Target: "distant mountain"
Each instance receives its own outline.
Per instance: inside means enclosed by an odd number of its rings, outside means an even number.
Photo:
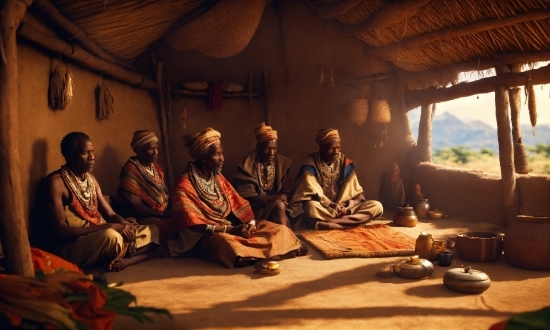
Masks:
[[[479,151],[483,147],[498,151],[498,143],[497,130],[491,126],[483,122],[478,120],[466,122],[461,120],[448,112],[437,114],[432,124],[432,149],[440,149],[446,147],[452,147],[461,145],[470,147]],[[523,144],[527,146],[532,147],[539,143],[550,144],[550,125],[542,125],[536,126],[534,130],[536,135],[533,137],[531,125],[522,125],[521,127]],[[410,119],[412,131],[415,137],[418,138],[418,132],[419,116],[411,116]]]

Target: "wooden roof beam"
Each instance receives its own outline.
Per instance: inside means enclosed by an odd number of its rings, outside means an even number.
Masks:
[[[405,92],[406,111],[411,110],[425,104],[438,103],[456,99],[481,93],[495,92],[497,86],[504,86],[508,88],[525,85],[528,79],[531,79],[531,83],[535,85],[550,83],[550,64],[538,69],[526,71],[519,73],[507,73],[497,76],[485,78],[476,81],[460,83],[451,87],[437,89],[415,90],[409,90]]]
[[[527,53],[494,54],[493,58],[464,62],[451,65],[433,70],[418,72],[412,72],[404,73],[401,77],[405,83],[410,82],[416,82],[424,77],[432,77],[437,76],[440,72],[443,77],[446,72],[457,72],[457,73],[473,71],[479,71],[491,69],[500,64],[507,64],[522,63],[520,64],[530,63],[550,61],[550,49]]]
[[[526,22],[546,19],[550,18],[550,10],[545,9],[507,17],[482,21],[467,25],[449,28],[427,33],[406,39],[399,42],[376,48],[369,47],[364,50],[365,57],[379,57],[387,54],[416,48],[435,41],[474,34],[485,31]]]
[[[30,25],[25,17],[18,31],[18,36],[22,37],[44,48],[61,54],[78,62],[82,65],[89,68],[106,74],[116,79],[130,84],[134,86],[146,89],[157,89],[157,82],[147,78],[141,74],[132,71],[97,57],[96,57],[77,45],[72,45],[62,40],[39,31]]]
[[[344,31],[354,34],[360,34],[372,30],[386,27],[397,24],[410,18],[416,15],[420,9],[422,7],[430,2],[432,0],[394,0],[392,1],[387,1],[386,4],[381,7],[369,16],[368,19],[357,25],[352,27],[346,27]]]
[[[129,70],[136,71],[135,67],[130,64],[107,53],[91,39],[89,37],[79,26],[70,21],[60,13],[56,7],[48,0],[34,0],[33,4],[41,11],[66,32],[73,36],[73,38],[82,44],[84,48],[96,56],[105,60],[123,67]]]
[[[315,11],[318,16],[323,19],[330,19],[339,15],[344,14],[353,8],[363,0],[343,0],[333,4],[316,8]]]

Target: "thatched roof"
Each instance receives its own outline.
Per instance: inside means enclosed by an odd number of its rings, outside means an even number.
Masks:
[[[342,35],[351,34],[365,43],[365,58],[378,57],[406,71],[414,72],[438,69],[461,63],[490,59],[500,54],[527,53],[550,50],[550,2],[546,0],[352,0],[303,0],[320,19],[333,19],[340,23]],[[134,62],[154,46],[160,44],[169,32],[182,27],[220,3],[212,0],[151,0],[129,1],[120,0],[86,1],[52,0],[53,4],[63,15],[76,24],[107,52],[128,62]],[[273,0],[276,4],[282,0]]]

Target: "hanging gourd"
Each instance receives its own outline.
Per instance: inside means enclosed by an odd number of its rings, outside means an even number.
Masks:
[[[531,78],[528,78],[527,84],[525,87],[525,91],[529,113],[530,120],[532,127],[532,131],[534,137],[535,134],[534,128],[536,125],[537,121],[536,100],[535,94],[534,87],[532,83]]]
[[[51,73],[50,77],[49,96],[49,103],[51,108],[55,110],[64,110],[72,104],[73,90],[73,81],[72,74],[68,70],[67,65],[59,60],[53,60],[57,62],[54,69]]]
[[[390,108],[386,100],[382,99],[376,99],[371,101],[369,108],[368,118],[368,122],[375,125],[375,148],[382,147],[385,141],[387,141],[387,123],[390,123],[391,117]]]
[[[114,112],[113,103],[114,103],[114,99],[102,78],[102,81],[99,94],[98,101],[98,112],[97,116],[99,120],[105,120],[109,118],[110,114]]]

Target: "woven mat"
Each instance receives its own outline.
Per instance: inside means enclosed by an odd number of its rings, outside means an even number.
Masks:
[[[345,230],[305,231],[298,235],[311,245],[323,255],[327,259],[358,257],[379,257],[402,256],[414,255],[415,249],[415,239],[412,238],[384,224],[379,224],[375,225],[367,225]]]

